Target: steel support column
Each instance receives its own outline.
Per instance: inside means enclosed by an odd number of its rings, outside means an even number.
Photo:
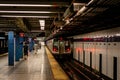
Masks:
[[[16,35],[16,50],[15,61],[19,61],[20,57],[19,50],[19,35]]]
[[[19,36],[19,50],[20,58],[23,58],[23,46],[24,38]]]
[[[10,66],[14,66],[14,32],[13,31],[9,31],[8,34],[8,65]]]

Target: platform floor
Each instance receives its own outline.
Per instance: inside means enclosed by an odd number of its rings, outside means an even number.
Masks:
[[[47,56],[45,52],[45,49],[43,45],[41,48],[41,49],[38,50],[37,54],[31,53],[30,54],[27,60],[22,60],[18,62],[15,62],[15,66],[8,66],[8,62],[6,61],[8,61],[7,56],[3,57],[0,57],[0,80],[53,80],[53,76],[50,66]]]

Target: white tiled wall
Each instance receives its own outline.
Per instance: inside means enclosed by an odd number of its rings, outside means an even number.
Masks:
[[[102,73],[108,76],[113,79],[113,57],[117,57],[117,72],[118,70],[117,75],[118,78],[116,79],[120,80],[120,42],[75,42],[74,45],[74,59],[78,60],[78,55],[76,51],[78,50],[75,50],[80,48],[81,49],[80,54],[80,60],[78,61],[83,62],[83,50],[85,50],[85,64],[89,66],[90,66],[90,52],[92,52],[92,68],[93,68],[99,71],[99,54],[102,54]],[[89,38],[102,37],[117,36],[119,35],[120,37],[120,28],[115,28],[107,30],[106,30],[94,32],[80,35],[75,36],[73,37],[77,39],[82,38]]]

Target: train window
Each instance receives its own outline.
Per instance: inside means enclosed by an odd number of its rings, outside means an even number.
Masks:
[[[5,40],[5,47],[8,47],[8,40]]]
[[[65,41],[65,51],[70,51],[70,41]]]
[[[58,49],[58,45],[59,45],[58,41],[54,41],[53,44],[53,51],[56,51],[57,53]]]
[[[5,40],[5,47],[7,47],[7,40]]]
[[[2,47],[3,42],[1,40],[1,49]]]
[[[69,46],[69,42],[67,41],[65,41],[65,46]]]
[[[0,41],[0,49],[1,47],[1,39]]]
[[[2,40],[2,48],[4,48],[4,40]]]
[[[4,40],[4,47],[6,47],[6,40]]]
[[[53,42],[53,46],[58,46],[58,42]]]
[[[3,40],[3,47],[6,47],[4,46],[5,44],[5,40]]]

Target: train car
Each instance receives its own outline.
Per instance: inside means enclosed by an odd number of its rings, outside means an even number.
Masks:
[[[7,36],[2,33],[0,33],[0,54],[2,54],[8,52],[8,51],[7,40],[8,42]]]
[[[50,50],[51,51],[53,55],[57,56],[62,55],[60,56],[64,56],[68,55],[66,56],[71,55],[72,50],[72,46],[71,39],[67,38],[66,39],[62,38],[54,38],[56,39],[52,39],[48,41],[47,40],[47,45]]]

